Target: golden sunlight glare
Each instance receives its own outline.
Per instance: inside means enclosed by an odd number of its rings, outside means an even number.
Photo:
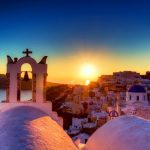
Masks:
[[[90,84],[90,80],[86,80],[85,85],[89,85]]]
[[[81,71],[82,75],[86,77],[90,77],[94,75],[96,71],[95,67],[93,65],[89,64],[84,64],[81,69]]]

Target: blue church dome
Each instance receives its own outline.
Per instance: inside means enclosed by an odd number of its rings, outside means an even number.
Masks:
[[[128,92],[141,93],[145,93],[146,91],[144,87],[140,85],[135,85],[131,87],[128,91]]]

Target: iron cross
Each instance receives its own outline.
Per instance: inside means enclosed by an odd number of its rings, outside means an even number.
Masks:
[[[23,54],[26,54],[26,57],[29,57],[29,54],[32,54],[32,51],[29,51],[29,49],[25,49],[27,50],[23,51]]]

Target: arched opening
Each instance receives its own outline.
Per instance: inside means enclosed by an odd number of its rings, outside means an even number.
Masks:
[[[32,96],[33,98],[32,93],[32,79],[33,81],[32,72],[32,68],[30,64],[26,63],[21,66],[20,82],[20,101],[24,102],[27,101],[29,102],[32,101]]]

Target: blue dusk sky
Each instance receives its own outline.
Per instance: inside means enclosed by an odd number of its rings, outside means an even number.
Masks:
[[[7,64],[6,56],[7,54],[13,57],[21,57],[23,56],[22,52],[26,47],[33,51],[32,55],[38,62],[42,57],[44,55],[48,55],[48,80],[53,82],[72,83],[81,83],[88,79],[91,80],[96,80],[99,75],[104,74],[111,74],[115,71],[131,70],[140,72],[140,73],[144,74],[146,70],[150,70],[150,1],[138,0],[0,0],[0,73],[6,73],[6,62]],[[93,75],[87,76],[80,75],[86,64],[94,67]]]

